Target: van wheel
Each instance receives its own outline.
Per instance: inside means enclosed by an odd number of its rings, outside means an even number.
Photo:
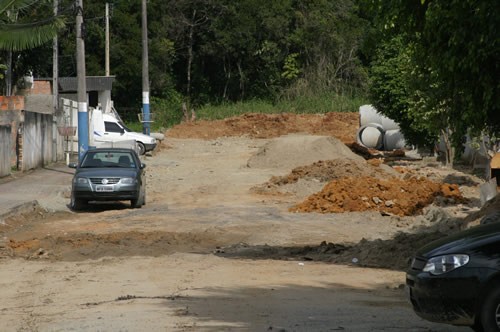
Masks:
[[[481,325],[485,331],[500,331],[500,287],[497,287],[491,290],[485,299],[481,309]]]
[[[139,155],[143,155],[147,152],[146,151],[144,144],[140,142],[137,142],[138,153]]]

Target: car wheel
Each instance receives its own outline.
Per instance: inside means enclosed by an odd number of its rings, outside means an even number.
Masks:
[[[134,208],[141,208],[145,203],[145,192],[142,192],[138,195],[140,196],[136,199],[132,199],[131,202],[131,207]]]
[[[496,287],[491,291],[489,293],[485,299],[481,311],[481,324],[484,331],[500,331],[500,287]]]
[[[490,214],[482,218],[480,222],[481,225],[500,221],[500,211],[496,211],[496,212]]]
[[[70,208],[75,211],[77,211],[81,210],[85,207],[86,203],[87,202],[83,200],[75,197],[73,193],[72,192],[70,203]]]
[[[144,144],[140,142],[137,142],[137,147],[139,156],[140,155],[144,155],[146,153],[146,149]]]

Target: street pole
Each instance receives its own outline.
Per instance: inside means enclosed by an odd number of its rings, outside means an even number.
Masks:
[[[59,105],[58,82],[58,36],[56,35],[53,39],[53,59],[52,90],[53,98],[54,115],[57,119],[61,116],[59,113]],[[54,16],[58,16],[58,4],[59,4],[58,0],[54,0],[54,6],[53,8]],[[54,137],[53,146],[53,151],[56,151],[53,161],[57,161],[57,141]],[[56,134],[53,136],[57,138]],[[67,124],[62,124],[65,125]]]
[[[56,35],[53,39],[53,85],[52,87],[53,99],[54,108],[55,114],[58,110],[58,36]],[[58,12],[58,0],[54,0],[54,16],[57,16]]]
[[[79,146],[78,148],[79,158],[80,162],[84,154],[88,150],[89,144],[89,133],[87,101],[86,85],[85,54],[84,36],[83,15],[83,0],[76,0],[77,6],[76,26],[77,66],[77,80],[78,84],[77,89],[78,115],[78,141]]]
[[[110,57],[109,51],[110,53],[109,45],[110,41],[109,30],[109,3],[106,3],[105,12],[105,41],[105,76],[110,76],[110,64],[109,55]]]
[[[149,136],[150,132],[150,120],[149,97],[149,93],[148,54],[148,43],[147,20],[147,0],[142,0],[142,43],[143,47],[142,58],[142,86],[143,90],[142,94],[143,108],[143,133]]]

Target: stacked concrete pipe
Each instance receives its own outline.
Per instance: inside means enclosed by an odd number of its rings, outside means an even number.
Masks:
[[[357,142],[361,145],[370,148],[380,150],[389,150],[402,149],[405,147],[406,143],[403,135],[398,124],[391,119],[377,112],[377,110],[371,105],[363,105],[359,108],[360,120],[360,127],[357,132]]]

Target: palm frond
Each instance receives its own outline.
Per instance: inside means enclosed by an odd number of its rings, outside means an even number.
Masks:
[[[28,7],[37,3],[39,1],[37,0],[0,0],[0,15],[2,15],[8,11],[11,10],[23,10]]]
[[[0,23],[0,49],[5,50],[20,51],[32,48],[37,47],[53,39],[57,34],[57,32],[65,26],[65,21],[63,17],[53,17],[43,21],[39,21],[26,24],[4,24]]]

